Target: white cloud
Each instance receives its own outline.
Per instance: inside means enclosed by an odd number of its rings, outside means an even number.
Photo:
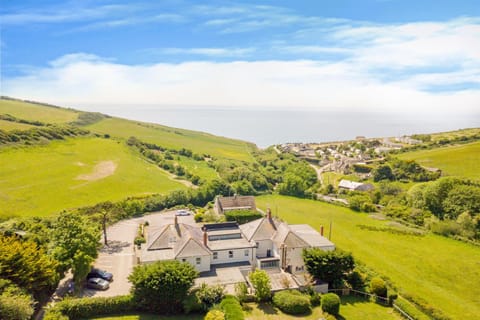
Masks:
[[[352,109],[412,112],[447,112],[453,108],[458,113],[469,113],[477,110],[480,99],[480,90],[438,93],[424,92],[408,86],[382,83],[366,74],[360,73],[348,63],[321,63],[309,60],[299,61],[260,61],[256,62],[238,61],[221,63],[207,62],[189,62],[177,64],[162,64],[129,66],[101,60],[97,57],[78,55],[60,59],[51,63],[51,67],[37,70],[25,76],[6,80],[4,90],[6,95],[74,106],[85,104],[138,104],[238,107],[294,107],[326,110],[337,109]]]
[[[256,50],[253,48],[153,48],[144,50],[144,51],[151,54],[170,55],[196,55],[218,57],[240,57],[248,55],[254,52]]]

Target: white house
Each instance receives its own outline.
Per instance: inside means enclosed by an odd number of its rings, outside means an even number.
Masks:
[[[290,225],[271,216],[271,211],[267,210],[267,216],[242,225],[232,222],[206,224],[202,227],[180,223],[176,216],[174,223],[161,226],[149,232],[147,238],[147,243],[141,247],[140,263],[149,263],[161,260],[177,260],[191,263],[200,272],[210,271],[212,266],[239,263],[250,265],[261,269],[278,270],[282,269],[293,274],[303,273],[305,269],[302,256],[303,248],[321,248],[325,250],[335,250],[335,245],[310,226],[305,224],[297,225]]]

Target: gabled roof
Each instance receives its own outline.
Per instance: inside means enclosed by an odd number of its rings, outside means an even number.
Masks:
[[[240,228],[246,237],[248,241],[253,241],[270,239],[276,234],[277,227],[280,223],[274,218],[269,219],[268,217],[264,217],[242,225],[240,225]]]
[[[209,249],[203,245],[202,239],[203,235],[202,231],[198,228],[187,224],[177,223],[179,224],[169,224],[164,226],[157,231],[152,233],[146,247],[146,251],[156,251],[161,250],[165,251],[162,255],[170,256],[174,258],[181,256],[183,257],[187,256],[204,255],[210,254]]]
[[[218,196],[216,200],[219,206],[222,210],[245,209],[249,209],[256,210],[256,207],[255,200],[254,196],[240,196],[236,195],[232,197],[226,197]]]
[[[326,238],[320,235],[320,233],[313,228],[307,224],[300,224],[298,225],[290,225],[290,230],[298,236],[310,246],[313,247],[324,247],[322,248],[328,247],[334,249],[335,245],[330,241]]]
[[[361,183],[348,180],[342,179],[339,184],[339,188],[343,188],[351,190],[354,190],[360,186],[364,185]]]

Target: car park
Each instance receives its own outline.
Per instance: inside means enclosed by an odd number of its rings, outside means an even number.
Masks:
[[[113,274],[108,272],[107,271],[95,268],[92,268],[90,272],[89,273],[88,272],[87,279],[94,278],[100,278],[107,281],[113,281]]]
[[[88,278],[87,281],[86,286],[91,289],[102,290],[107,290],[109,287],[109,282],[103,279],[99,278]]]

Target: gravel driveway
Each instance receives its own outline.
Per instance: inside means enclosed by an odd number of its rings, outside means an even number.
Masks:
[[[82,296],[115,296],[128,294],[130,289],[131,285],[128,281],[128,277],[136,263],[133,243],[137,230],[139,224],[148,221],[151,227],[159,226],[168,223],[174,223],[175,210],[166,212],[159,212],[150,214],[143,217],[120,221],[109,227],[107,231],[108,246],[104,246],[99,252],[99,256],[95,262],[94,266],[112,273],[114,281],[110,283],[110,289],[103,291],[99,291],[85,288]],[[180,223],[194,224],[193,215],[177,217]]]

